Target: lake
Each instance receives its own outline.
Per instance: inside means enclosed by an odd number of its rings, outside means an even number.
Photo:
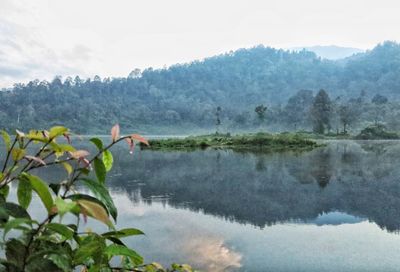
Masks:
[[[109,186],[119,211],[118,227],[135,227],[143,230],[147,235],[125,240],[129,244],[144,256],[146,262],[156,261],[166,265],[174,262],[190,264],[194,267],[206,271],[400,271],[400,141],[329,141],[326,146],[304,153],[243,153],[226,150],[213,150],[186,152],[136,151],[132,157],[124,145],[116,147],[114,151],[115,164],[108,181]],[[56,179],[57,171],[44,173],[47,179]],[[104,228],[90,222],[88,226],[98,229]]]

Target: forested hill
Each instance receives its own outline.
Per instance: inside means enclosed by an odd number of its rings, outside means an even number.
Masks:
[[[260,46],[249,49],[242,49],[191,63],[175,65],[167,69],[134,71],[126,78],[102,79],[97,76],[93,79],[83,80],[78,77],[63,80],[56,78],[51,82],[35,80],[25,85],[17,84],[12,89],[0,91],[0,127],[9,129],[18,127],[23,129],[48,127],[55,124],[63,124],[80,133],[108,133],[104,129],[117,122],[124,128],[137,130],[146,133],[155,133],[159,132],[178,133],[192,129],[214,127],[216,108],[221,107],[221,120],[226,124],[243,123],[254,111],[255,106],[262,104],[267,105],[269,110],[275,110],[284,114],[283,109],[288,99],[300,90],[314,90],[325,89],[332,98],[339,96],[346,98],[358,97],[362,90],[369,98],[378,93],[393,99],[400,99],[400,45],[393,42],[386,42],[365,53],[356,55],[341,61],[322,60],[313,53],[308,51],[292,52]]]

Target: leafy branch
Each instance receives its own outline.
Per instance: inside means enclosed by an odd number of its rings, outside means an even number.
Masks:
[[[97,148],[95,155],[91,157],[89,151],[76,149],[71,143],[70,132],[67,128],[60,126],[53,127],[48,131],[31,130],[27,133],[16,131],[14,139],[5,131],[0,132],[6,148],[6,155],[0,176],[0,227],[3,231],[3,243],[5,247],[5,258],[0,259],[0,263],[6,271],[72,271],[78,268],[88,271],[191,271],[190,266],[173,264],[170,269],[165,270],[158,264],[144,264],[143,259],[136,251],[126,246],[121,239],[132,236],[143,235],[143,231],[133,228],[128,228],[116,230],[114,223],[117,219],[117,210],[106,186],[106,177],[113,165],[113,156],[109,149],[122,141],[127,141],[131,154],[137,142],[148,145],[148,141],[140,135],[134,134],[120,137],[119,125],[115,125],[111,130],[111,143],[104,145],[102,140],[98,138],[89,139]],[[42,169],[44,171],[57,165],[62,165],[68,176],[57,183],[47,183],[38,176],[31,174],[32,170]],[[86,221],[86,217],[91,217],[107,225],[109,229],[107,233],[85,232],[79,232],[80,216]],[[28,211],[34,193],[38,195],[48,215],[40,223],[31,217]],[[16,194],[18,203],[9,202],[10,183],[17,183],[17,189]],[[68,224],[62,223],[65,214],[71,214],[77,217],[76,224]],[[89,189],[90,195],[80,193],[73,188],[78,182]],[[110,261],[114,256],[122,256],[121,267],[111,266]],[[8,238],[7,234],[12,230],[17,231],[21,234],[14,238]],[[89,178],[91,171],[95,172],[96,179]],[[54,219],[59,218],[58,224]]]

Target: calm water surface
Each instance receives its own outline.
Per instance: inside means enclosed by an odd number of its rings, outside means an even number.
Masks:
[[[191,264],[195,267],[207,271],[400,271],[400,157],[400,142],[396,141],[331,141],[327,146],[305,153],[239,153],[231,151],[215,150],[188,152],[170,152],[138,151],[132,157],[124,146],[115,148],[115,165],[108,182],[119,211],[118,227],[136,227],[145,231],[146,236],[130,239],[126,242],[143,254],[147,262],[156,261],[166,264],[174,262]],[[47,173],[47,179],[55,179],[56,173]],[[89,223],[92,228],[103,228]]]

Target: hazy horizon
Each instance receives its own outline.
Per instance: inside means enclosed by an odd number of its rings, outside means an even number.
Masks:
[[[216,54],[186,61],[172,63],[168,65],[152,66],[138,68],[142,70],[142,71],[149,68],[158,69],[167,68],[174,65],[179,65],[189,63],[195,61],[202,61],[209,58],[225,54],[230,52],[239,50],[244,49],[251,49],[260,46],[268,47],[276,49],[280,49],[293,52],[298,51],[305,50],[313,52],[319,57],[323,59],[333,60],[337,60],[348,57],[354,54],[361,52],[366,52],[369,50],[373,49],[373,47],[365,49],[335,45],[322,45],[300,46],[291,47],[289,48],[275,47],[263,44],[253,45],[253,46],[238,48],[227,51],[216,53]],[[61,77],[63,80],[67,77],[73,77],[78,76],[84,80],[88,78],[92,78],[99,75],[99,73],[94,73],[90,75],[80,74],[50,74],[46,77],[40,78],[28,78],[10,83],[2,84],[5,82],[0,81],[0,88],[12,88],[14,84],[23,83],[21,84],[26,84],[30,81],[36,80],[37,79],[41,81],[44,80],[50,81],[57,77]],[[331,58],[323,55],[325,54],[318,52],[326,49],[330,49],[332,48],[339,51],[343,50],[345,52],[339,52],[338,55],[344,54],[344,56]],[[134,67],[125,74],[118,75],[112,76],[105,74],[100,77],[105,78],[109,77],[114,78],[124,77],[128,77],[130,72],[131,72],[138,67]],[[0,77],[3,76],[1,73],[4,67],[0,66]],[[355,52],[348,53],[347,54],[348,50],[354,50]],[[377,44],[381,44],[385,41]]]
[[[261,44],[277,48],[289,49],[296,47],[328,46],[332,45],[356,48],[366,50],[386,40],[400,41],[400,34],[397,30],[400,20],[396,12],[400,4],[394,0],[372,1],[338,1],[329,3],[315,0],[308,0],[297,3],[289,0],[279,1],[275,0],[265,1],[253,0],[244,2],[223,0],[217,2],[209,0],[200,2],[177,0],[165,1],[153,0],[144,2],[123,0],[117,3],[105,1],[56,1],[46,0],[28,1],[0,0],[0,87],[9,87],[16,83],[37,79],[51,80],[55,75],[91,77],[98,75],[102,77],[119,77],[126,76],[135,68],[161,67],[205,58],[241,48],[246,48]]]

